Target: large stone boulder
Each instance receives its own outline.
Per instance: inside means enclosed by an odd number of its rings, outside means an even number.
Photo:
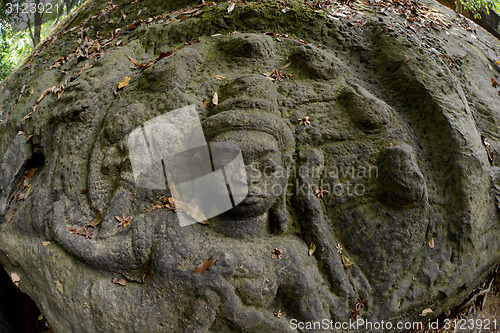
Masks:
[[[295,332],[292,320],[310,323],[324,319],[345,322],[356,317],[374,321],[426,321],[460,304],[500,260],[500,181],[497,155],[500,149],[500,100],[494,80],[500,73],[496,51],[500,43],[479,27],[473,32],[456,23],[454,14],[436,3],[420,4],[396,2],[386,9],[379,6],[349,7],[291,2],[207,3],[150,1],[89,1],[55,31],[2,86],[0,97],[0,263],[40,308],[56,332]],[[234,208],[208,219],[198,218],[209,210],[174,200],[180,183],[155,181],[171,172],[162,156],[171,156],[184,143],[156,135],[168,128],[172,133],[185,127],[193,113],[200,121],[204,139],[211,144],[229,142],[236,144],[246,167],[223,178],[248,188],[248,196]],[[202,150],[190,157],[187,170],[204,162]],[[187,114],[168,126],[163,120],[175,111]],[[180,226],[180,214],[188,214],[196,223]],[[199,191],[217,198],[219,191],[206,186]],[[424,317],[419,315],[428,307],[434,311]]]

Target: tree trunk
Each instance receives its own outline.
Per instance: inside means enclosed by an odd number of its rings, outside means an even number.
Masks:
[[[76,1],[74,0],[65,0],[66,10],[66,14],[68,14],[71,10],[75,4]]]
[[[34,46],[38,45],[40,43],[41,39],[42,18],[43,13],[38,11],[37,10],[34,14]],[[40,0],[35,0],[38,9],[38,5],[40,2]]]

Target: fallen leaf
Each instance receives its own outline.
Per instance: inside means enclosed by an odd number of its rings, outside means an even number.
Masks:
[[[19,286],[19,285],[21,281],[21,279],[19,275],[13,271],[11,271],[11,274],[10,274],[12,282],[17,286]]]
[[[134,59],[130,57],[128,57],[129,59],[132,63],[132,64],[137,66],[138,64],[138,62]]]
[[[311,243],[309,247],[309,251],[308,252],[309,256],[313,256],[311,255],[315,252],[316,248],[316,245],[313,243]]]
[[[126,281],[124,279],[112,278],[112,283],[117,284],[124,286],[126,286]]]
[[[39,98],[35,101],[35,105],[37,105],[51,92],[55,89],[56,89],[56,86],[54,86],[49,88],[48,88],[43,91]]]
[[[190,216],[194,219],[199,223],[204,224],[209,224],[209,222],[202,211],[201,210],[198,206],[192,204],[179,201],[175,201],[175,208],[180,210],[184,212]]]
[[[213,98],[212,100],[212,104],[215,106],[217,106],[219,101],[217,92],[214,92]]]
[[[220,81],[222,81],[226,79],[227,78],[221,75],[214,75],[214,79],[215,78]]]
[[[125,87],[129,84],[130,79],[131,78],[127,76],[121,80],[118,85],[118,90],[119,90]]]
[[[90,226],[94,228],[96,228],[98,224],[102,222],[102,218],[103,219],[101,211],[99,210],[94,220],[85,226],[85,227]]]
[[[231,3],[228,8],[227,11],[229,13],[233,11],[235,7],[235,3]]]
[[[26,121],[28,119],[32,118],[32,112],[29,113],[21,119],[23,120],[21,121]]]
[[[491,78],[492,86],[492,87],[496,88],[500,86],[500,85],[495,79]]]
[[[302,117],[297,120],[299,120],[299,124],[302,124],[307,127],[310,123],[309,116],[302,116]]]
[[[410,57],[407,55],[404,56],[404,61],[407,62],[410,60]]]
[[[8,223],[10,223],[12,220],[14,216],[17,211],[17,208],[15,208],[14,211],[13,211],[8,219]]]
[[[81,235],[81,231],[75,228],[71,227],[67,227],[66,230],[70,232],[72,234],[76,236],[79,235]]]
[[[91,54],[92,54],[100,50],[101,46],[99,42],[97,41],[95,41],[91,48],[90,48],[88,53]]]
[[[288,68],[292,63],[292,61],[289,61],[289,62],[280,68],[282,70]]]
[[[353,261],[343,254],[342,255],[342,261],[345,268],[347,268],[353,265],[354,264]]]
[[[120,222],[119,223],[118,226],[124,226],[122,227],[127,228],[130,224],[132,221],[131,216],[125,216],[125,214],[122,214],[122,217],[118,216],[115,216],[115,219]]]
[[[25,175],[26,177],[26,179],[31,180],[31,179],[36,171],[38,169],[36,168],[31,168],[31,169],[27,171]]]
[[[207,269],[213,265],[218,259],[214,259],[212,260],[208,260],[203,262],[197,266],[194,270],[194,271],[196,274],[200,274],[204,272]]]
[[[20,94],[23,94],[26,88],[26,84],[24,84],[21,89]]]
[[[43,241],[41,242],[42,246],[46,246],[52,243],[49,241]]]
[[[140,63],[134,67],[136,68],[134,69],[139,69],[144,70],[155,64],[157,62],[156,58],[155,60],[152,60],[146,63]]]
[[[428,243],[430,248],[433,249],[435,245],[435,238],[433,237],[429,239]]]
[[[28,142],[33,136],[33,134],[32,134],[28,136],[26,140]]]
[[[420,316],[424,317],[422,316],[427,316],[428,314],[433,313],[433,310],[429,308],[425,308],[427,309],[424,309],[420,315]]]
[[[275,248],[272,252],[271,250],[272,255],[271,258],[273,259],[277,257],[277,258],[282,259],[283,255],[283,251],[278,248]]]
[[[30,184],[28,185],[27,186],[28,189],[27,189],[26,193],[20,193],[18,196],[17,194],[16,201],[22,200],[25,200],[28,196],[29,195],[32,188],[31,184]]]
[[[82,74],[89,66],[90,68],[90,64],[88,63],[86,63],[81,69],[73,73],[75,75],[73,76],[78,76]]]
[[[173,210],[175,213],[176,211],[175,203],[172,197],[168,197],[167,200],[168,201],[165,205],[167,208]]]
[[[165,52],[161,52],[159,56],[156,60],[157,61],[161,60],[162,59],[171,55],[171,52],[169,51]]]

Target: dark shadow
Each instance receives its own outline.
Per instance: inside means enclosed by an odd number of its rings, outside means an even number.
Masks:
[[[7,273],[4,269],[0,268],[0,333],[53,333],[48,324],[43,318],[38,308],[31,298],[16,287]]]

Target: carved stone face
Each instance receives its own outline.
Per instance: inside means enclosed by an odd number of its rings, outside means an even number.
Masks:
[[[229,212],[239,219],[260,216],[269,210],[276,200],[276,198],[284,191],[283,184],[287,181],[281,154],[277,141],[271,134],[255,131],[231,131],[217,136],[214,141],[227,141],[236,143],[241,149],[246,168],[246,174],[248,185],[248,196],[238,205]]]

